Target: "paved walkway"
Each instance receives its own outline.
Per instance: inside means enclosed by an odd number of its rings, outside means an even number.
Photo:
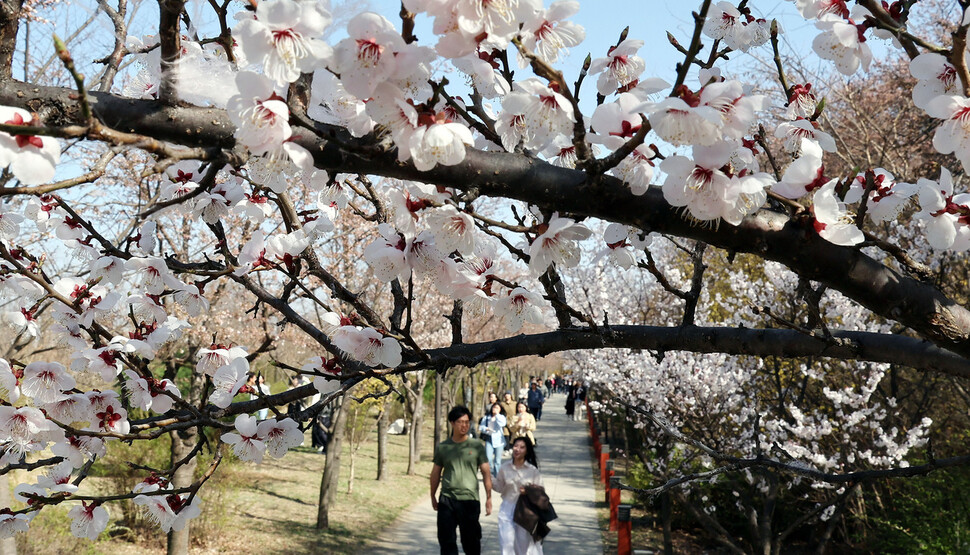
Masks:
[[[602,554],[601,535],[597,520],[594,497],[595,493],[587,435],[587,423],[568,421],[563,406],[565,399],[563,394],[558,394],[548,401],[537,430],[537,455],[545,487],[559,517],[549,525],[552,530],[543,544],[544,555]],[[395,554],[435,555],[439,553],[436,532],[436,516],[426,495],[382,534],[382,539],[368,546],[367,552],[384,555]],[[494,493],[492,515],[485,517],[483,501],[481,522],[483,527],[482,552],[486,554],[500,554],[497,526],[497,511],[502,499]]]

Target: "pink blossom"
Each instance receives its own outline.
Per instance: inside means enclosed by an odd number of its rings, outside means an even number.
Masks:
[[[39,403],[48,403],[56,401],[63,396],[63,392],[74,388],[76,383],[73,377],[68,373],[63,365],[55,362],[31,362],[24,369],[21,384],[21,392],[25,395],[32,398]]]
[[[579,12],[579,2],[571,0],[559,0],[552,3],[548,9],[540,11],[530,18],[526,20],[521,31],[522,43],[525,48],[533,52],[541,59],[549,63],[555,63],[559,58],[560,54],[566,54],[569,48],[576,46],[585,39],[585,30],[581,25],[565,20]],[[520,66],[524,68],[528,65],[526,60],[520,56]]]
[[[835,187],[838,180],[831,180],[816,191],[813,196],[813,213],[815,217],[815,229],[822,238],[832,243],[839,245],[849,246],[861,243],[864,239],[863,233],[856,227],[847,211],[845,205],[835,196]]]
[[[538,324],[543,324],[542,306],[543,302],[540,296],[521,287],[517,287],[506,294],[500,295],[493,306],[494,314],[499,317],[508,330],[512,333],[518,332],[525,323]]]
[[[237,74],[235,80],[240,93],[230,98],[227,107],[227,113],[230,119],[236,126],[234,136],[254,154],[260,155],[277,146],[290,137],[292,132],[288,122],[289,110],[285,102],[275,91],[273,82],[260,74],[244,71]]]
[[[233,359],[232,361],[216,370],[212,377],[213,387],[213,391],[208,400],[218,408],[227,408],[231,403],[233,398],[245,382],[249,368],[249,364],[245,356]]]
[[[303,432],[299,430],[298,423],[292,419],[286,418],[277,422],[274,417],[259,423],[257,427],[257,434],[264,441],[268,454],[275,458],[282,458],[290,448],[298,446],[302,444],[304,440],[304,436]]]
[[[36,185],[50,181],[55,175],[55,167],[60,161],[60,146],[55,138],[35,135],[10,135],[0,131],[0,167],[8,168],[19,181],[25,185]],[[40,124],[32,121],[31,113],[18,108],[0,106],[0,121],[8,125],[25,126],[34,126]]]
[[[352,358],[373,367],[380,366],[394,368],[401,364],[402,358],[401,347],[397,340],[383,335],[373,328],[361,328],[354,326],[342,326],[333,333],[333,341],[335,346]]]
[[[233,451],[240,460],[250,462],[261,463],[263,455],[266,449],[265,443],[258,437],[256,421],[256,417],[245,414],[241,414],[236,417],[234,425],[238,433],[226,433],[221,436],[222,441],[233,446]]]
[[[239,42],[245,56],[251,63],[261,63],[267,76],[279,84],[294,82],[302,72],[311,72],[331,55],[331,48],[318,38],[330,22],[330,15],[321,2],[289,0],[262,0],[257,5],[255,18],[243,20],[234,27],[234,35]]]
[[[531,271],[536,275],[542,274],[552,264],[557,264],[563,267],[572,267],[578,265],[580,258],[580,250],[576,242],[584,240],[591,235],[591,231],[585,226],[569,218],[559,217],[558,213],[554,213],[548,222],[539,226],[540,233],[532,243],[529,249],[530,260],[529,265]]]
[[[82,501],[82,504],[74,506],[68,513],[68,517],[72,519],[71,528],[71,532],[75,537],[95,540],[107,526],[109,516],[107,510],[98,503],[94,502],[88,503]]]
[[[614,47],[611,47],[606,57],[592,60],[588,73],[592,75],[599,74],[597,82],[597,90],[599,94],[606,96],[614,92],[619,88],[625,89],[631,86],[635,86],[640,76],[645,69],[645,61],[636,54],[643,46],[645,41],[627,38]]]

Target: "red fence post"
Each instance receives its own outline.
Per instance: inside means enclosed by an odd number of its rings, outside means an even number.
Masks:
[[[605,501],[606,505],[610,503],[610,492],[612,485],[611,479],[614,475],[615,461],[613,460],[608,460],[606,464],[607,472],[607,480]]]
[[[617,514],[618,526],[618,555],[632,555],[632,526],[631,505],[627,504],[622,504],[618,506]]]
[[[608,483],[606,472],[606,464],[609,459],[609,445],[603,444],[599,459],[599,467],[601,476],[600,477],[601,482],[605,487]]]
[[[610,490],[609,488],[610,498],[609,504],[610,510],[610,522],[609,531],[619,531],[618,510],[620,503],[620,496],[621,492],[620,485],[620,477],[613,477],[610,481]]]

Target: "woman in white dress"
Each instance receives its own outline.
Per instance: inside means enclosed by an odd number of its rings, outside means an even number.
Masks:
[[[502,501],[498,514],[499,537],[503,555],[543,555],[541,543],[536,543],[527,530],[513,522],[513,514],[518,498],[524,487],[529,484],[543,485],[533,445],[526,437],[518,437],[512,443],[512,459],[501,465],[497,476],[493,481],[493,489],[501,493]]]

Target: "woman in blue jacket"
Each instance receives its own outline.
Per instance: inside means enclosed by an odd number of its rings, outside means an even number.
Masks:
[[[481,419],[479,427],[480,437],[485,444],[491,473],[493,476],[497,476],[505,444],[504,429],[507,423],[507,419],[502,413],[502,408],[500,404],[496,402],[491,405],[490,412]]]

